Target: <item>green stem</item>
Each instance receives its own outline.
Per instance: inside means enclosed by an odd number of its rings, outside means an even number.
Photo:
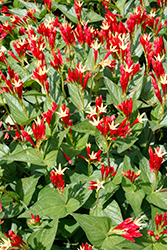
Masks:
[[[154,183],[153,187],[152,192],[156,192],[155,191],[157,185],[158,175],[158,171],[157,169],[154,173]]]
[[[5,187],[1,187],[0,190],[1,191],[6,194],[19,203],[24,206],[25,209],[28,210],[28,208],[25,203],[21,200],[20,200],[13,196],[11,192],[6,190]]]
[[[64,64],[63,64],[60,71],[61,81],[61,86],[63,95],[65,99],[67,98],[64,87],[64,83],[63,74]]]
[[[90,161],[88,161],[88,176],[90,176]]]
[[[15,161],[14,164],[18,167],[28,176],[30,176],[30,174],[26,171],[20,166],[19,167],[19,163],[18,165]]]

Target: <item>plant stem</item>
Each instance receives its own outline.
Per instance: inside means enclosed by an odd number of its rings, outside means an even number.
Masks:
[[[155,192],[156,187],[158,178],[158,171],[157,169],[154,173],[154,183],[153,187],[152,192]]]
[[[19,167],[19,163],[18,165],[15,161],[14,164],[18,167],[28,176],[30,176],[30,174],[26,171],[20,166]]]

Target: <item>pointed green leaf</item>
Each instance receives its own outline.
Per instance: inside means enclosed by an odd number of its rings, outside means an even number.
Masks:
[[[50,250],[53,244],[56,234],[58,226],[58,219],[56,218],[55,217],[53,221],[52,221],[44,228],[33,232],[28,239],[28,243],[31,245],[32,249],[39,250]]]
[[[151,203],[156,206],[161,208],[162,209],[166,210],[167,204],[167,193],[166,191],[164,192],[154,192],[150,194],[147,198],[147,200],[150,204]]]
[[[5,93],[7,94],[4,94],[5,99],[9,106],[11,114],[16,122],[17,123],[21,125],[27,124],[26,123],[26,122],[29,118],[27,114],[23,109],[16,97],[12,96],[14,95],[9,94]]]
[[[2,157],[1,159],[11,161],[18,161],[27,162],[38,165],[45,166],[45,164],[42,160],[41,157],[37,151],[33,148],[25,148],[27,149],[17,151],[17,152],[14,151],[13,153],[7,156]]]
[[[16,190],[18,194],[20,197],[21,201],[23,201],[25,205],[27,205],[28,206],[31,200],[33,193],[35,192],[36,186],[38,182],[38,179],[41,177],[38,175],[34,175],[26,178],[23,178],[18,181],[16,186]]]
[[[110,219],[106,217],[98,217],[82,214],[78,214],[72,213],[72,214],[75,219],[79,224],[86,234],[87,237],[90,242],[97,247],[103,246],[102,245],[107,236],[107,234],[111,228],[112,224]]]
[[[141,205],[143,200],[145,196],[145,194],[143,190],[141,188],[140,190],[129,192],[125,192],[125,196],[127,200],[131,206],[133,210],[136,215],[136,216],[141,213],[142,209],[141,211]]]
[[[116,105],[119,105],[117,104],[122,102],[122,91],[120,87],[109,79],[105,77],[103,78],[104,80],[105,85],[109,92],[111,98],[111,102]]]

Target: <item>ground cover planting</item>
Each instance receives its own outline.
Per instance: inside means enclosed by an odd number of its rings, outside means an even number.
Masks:
[[[76,1],[60,0],[35,0],[29,1],[17,0],[11,1],[1,0],[0,15],[0,183],[0,249],[35,250],[119,250],[123,249],[132,250],[165,250],[167,242],[167,146],[166,142],[167,134],[167,17],[167,0],[117,0],[93,0]]]

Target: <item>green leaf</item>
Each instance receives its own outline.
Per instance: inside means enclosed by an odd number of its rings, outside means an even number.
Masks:
[[[19,218],[30,218],[30,213],[35,214],[38,212],[38,215],[41,217],[39,218],[46,217],[46,216],[52,218],[50,219],[58,218],[62,218],[68,215],[67,210],[65,206],[64,202],[59,194],[57,188],[56,190],[52,188],[46,186],[42,191],[43,192],[46,188],[46,192],[41,195],[40,196],[37,202],[29,208],[29,209],[19,216]]]
[[[72,183],[65,187],[65,188],[61,197],[57,189],[54,189],[46,186],[41,192],[43,194],[39,194],[39,198],[37,202],[26,211],[22,214],[21,213],[20,218],[28,218],[30,217],[30,213],[36,214],[36,211],[38,211],[39,216],[42,217],[46,216],[51,218],[52,219],[56,218],[54,217],[62,218],[66,217],[69,213],[74,212],[80,207],[84,204],[89,197],[91,193],[91,191],[86,189],[86,187],[81,183]]]
[[[23,109],[16,97],[12,96],[14,95],[9,94],[5,93],[7,94],[4,94],[5,99],[9,106],[11,113],[11,114],[16,122],[17,123],[21,125],[25,125],[27,120],[29,119],[28,115],[27,114]]]
[[[87,19],[89,20],[89,24],[90,23],[96,22],[103,21],[104,18],[100,15],[93,11],[90,11],[87,15]]]
[[[69,92],[70,96],[70,98],[72,102],[79,110],[83,110],[84,109],[84,105],[82,97],[82,95],[81,91],[78,86],[74,85],[75,84],[68,83]]]
[[[11,161],[18,161],[27,162],[38,165],[45,166],[45,164],[42,160],[41,157],[37,151],[33,148],[27,148],[23,150],[18,150],[16,153],[15,151],[11,154],[7,156],[2,157],[1,159]]]
[[[118,153],[122,153],[123,152],[129,148],[133,146],[132,145],[139,139],[137,138],[132,136],[128,136],[124,139],[120,138],[119,137],[116,141],[118,145],[118,150],[117,148]]]
[[[148,159],[147,159],[141,154],[137,156],[139,157],[139,167],[141,171],[140,177],[141,181],[141,186],[144,192],[148,195],[152,192],[152,185],[153,179],[149,169],[149,163]]]
[[[119,207],[118,203],[114,200],[111,200],[113,201],[109,203],[106,207],[102,206],[100,206],[98,205],[96,209],[94,209],[90,210],[90,215],[97,216],[109,217],[112,221],[113,224],[120,224],[123,220],[120,207]]]
[[[167,204],[167,193],[166,191],[164,192],[155,192],[151,193],[148,197],[147,195],[147,201],[152,204],[156,206],[161,208],[162,209],[166,210]]]
[[[32,249],[39,250],[50,250],[54,241],[56,234],[58,226],[58,219],[56,218],[55,217],[53,221],[52,221],[44,228],[33,232],[28,239],[28,243],[31,245]]]
[[[74,23],[77,23],[78,21],[77,16],[76,18],[76,14],[74,8],[73,6],[71,9],[69,9],[65,6],[67,5],[59,5],[57,4],[56,6],[68,19]]]
[[[126,2],[126,0],[118,0],[116,3],[116,6],[120,9],[118,10],[122,10]]]
[[[109,7],[115,10],[119,13],[120,13],[120,9],[115,5],[110,3],[106,5],[110,6]]]
[[[106,142],[104,137],[99,130],[96,130],[95,137],[96,142],[98,146],[103,152],[107,152],[107,147]]]
[[[85,135],[79,138],[79,141],[78,139],[75,146],[76,148],[77,149],[81,151],[84,149],[86,144],[88,140],[89,134],[85,134]]]
[[[117,104],[122,102],[122,91],[120,87],[109,79],[105,77],[103,78],[104,80],[105,85],[109,92],[111,99],[111,103],[112,103],[116,105],[119,105]]]
[[[97,131],[96,127],[91,124],[88,119],[86,120],[85,120],[76,124],[77,125],[72,126],[71,129],[77,132],[81,133],[85,133],[93,135],[95,135],[96,129]]]
[[[26,178],[23,178],[18,181],[16,186],[16,190],[18,194],[20,197],[21,201],[23,201],[25,205],[27,205],[28,206],[31,200],[32,196],[36,189],[36,186],[38,182],[38,179],[41,177],[38,175],[34,175]]]
[[[160,123],[159,124],[155,123],[154,122],[154,127],[153,125],[152,130],[153,132],[163,127],[166,127],[167,125],[167,112],[166,112],[163,117]]]
[[[108,237],[107,237],[103,243],[102,245],[103,249],[111,250],[115,249],[114,250],[126,249],[126,247],[127,239],[126,242],[122,236],[114,235],[113,235]],[[123,248],[116,245],[123,242],[125,244],[123,244],[125,248]],[[127,250],[133,250],[130,248],[128,247]],[[134,247],[133,249],[134,250]]]
[[[103,205],[107,200],[108,202],[108,198],[109,200],[111,196],[117,191],[119,187],[118,186],[114,184],[109,180],[110,181],[106,181],[104,185],[105,189],[101,189],[99,192],[99,205]]]
[[[142,209],[141,211],[141,205],[143,200],[145,196],[145,194],[143,190],[141,188],[140,190],[129,192],[125,192],[125,196],[127,200],[131,206],[136,216],[141,213]]]
[[[17,0],[24,5],[28,10],[31,8],[35,9],[38,13],[40,11],[36,4],[31,2],[26,2],[22,0]]]
[[[78,214],[72,213],[72,215],[79,224],[86,234],[87,237],[90,242],[97,247],[103,246],[102,245],[107,236],[107,234],[111,228],[112,224],[110,219],[106,217],[98,217],[82,214]]]
[[[24,208],[22,204],[15,202],[15,204],[10,205],[3,207],[3,210],[0,214],[0,218],[5,218],[3,219],[7,218],[11,218],[15,217],[22,212],[23,208]]]

